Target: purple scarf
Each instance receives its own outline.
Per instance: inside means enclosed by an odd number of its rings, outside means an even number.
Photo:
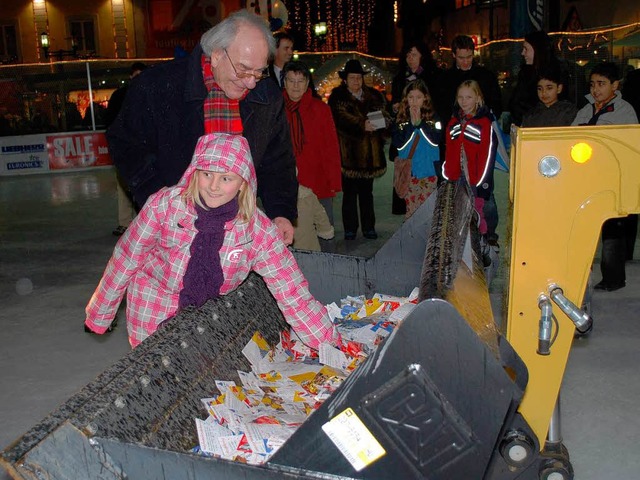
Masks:
[[[201,307],[209,299],[218,297],[224,280],[219,253],[223,243],[225,232],[224,227],[226,222],[234,219],[238,212],[238,201],[236,196],[233,200],[217,208],[207,210],[194,203],[197,215],[194,225],[198,231],[190,247],[191,256],[187,266],[183,280],[183,287],[179,296],[179,310],[189,306]]]

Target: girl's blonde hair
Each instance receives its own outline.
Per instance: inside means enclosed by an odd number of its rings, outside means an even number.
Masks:
[[[460,89],[465,87],[470,89],[477,95],[478,99],[474,113],[475,114],[479,108],[485,104],[483,95],[482,91],[478,82],[474,80],[464,80],[458,87],[456,94],[456,105],[459,109],[460,107],[457,102],[457,97]]]
[[[238,194],[238,205],[239,203],[238,217],[247,224],[255,214],[256,206],[256,198],[247,182],[243,179],[242,185]],[[199,194],[197,182],[197,175],[200,170],[196,169],[187,186],[181,195],[184,202],[188,205],[195,203],[202,208],[209,209],[202,201]]]
[[[407,84],[403,90],[402,98],[397,115],[396,120],[399,123],[411,121],[410,112],[407,96],[411,91],[416,90],[422,92],[425,97],[425,100],[421,108],[421,118],[426,121],[432,120],[434,114],[433,109],[432,100],[427,85],[420,78]]]

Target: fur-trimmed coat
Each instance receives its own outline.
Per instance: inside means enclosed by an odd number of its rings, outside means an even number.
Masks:
[[[381,177],[386,171],[386,158],[384,152],[384,136],[387,129],[381,129],[371,132],[365,132],[365,124],[368,112],[381,111],[386,115],[385,100],[382,94],[374,88],[363,85],[363,98],[359,100],[351,94],[345,83],[333,89],[328,102],[331,108],[337,131],[341,152],[342,172],[345,177],[352,178],[374,178]]]

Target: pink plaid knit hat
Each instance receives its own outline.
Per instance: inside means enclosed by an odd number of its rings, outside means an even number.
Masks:
[[[186,186],[196,169],[220,173],[231,172],[241,176],[249,185],[253,193],[257,195],[257,180],[253,161],[247,141],[243,136],[220,133],[205,134],[198,140],[192,160],[178,185]]]

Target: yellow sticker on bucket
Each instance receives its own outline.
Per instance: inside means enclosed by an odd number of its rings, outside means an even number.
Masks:
[[[356,471],[360,471],[386,454],[384,449],[351,408],[348,408],[328,422],[321,426],[323,430]]]

